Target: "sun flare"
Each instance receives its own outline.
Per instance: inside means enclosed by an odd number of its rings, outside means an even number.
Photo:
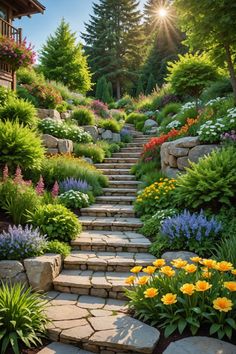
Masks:
[[[159,12],[159,16],[162,18],[165,18],[166,17],[168,13],[166,9],[165,8],[161,8],[160,10],[159,8],[158,14]]]

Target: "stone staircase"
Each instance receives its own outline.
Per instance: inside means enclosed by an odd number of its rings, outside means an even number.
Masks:
[[[148,141],[149,137],[135,131],[132,126],[127,125],[135,139],[118,153],[114,154],[112,158],[107,159],[101,164],[96,165],[109,179],[109,187],[104,189],[104,195],[97,198],[96,204],[81,210],[80,220],[83,226],[83,233],[71,243],[73,249],[71,255],[64,260],[64,268],[60,275],[54,280],[54,291],[49,294],[49,302],[48,313],[52,321],[48,330],[51,340],[75,345],[92,352],[104,354],[124,354],[147,353],[151,354],[159,338],[159,331],[129,316],[127,312],[124,289],[130,287],[124,283],[129,274],[130,268],[136,265],[146,266],[153,262],[155,258],[148,253],[149,240],[138,232],[143,223],[135,216],[132,204],[135,199],[139,182],[135,181],[135,177],[130,174],[130,168],[138,159],[144,143]]]

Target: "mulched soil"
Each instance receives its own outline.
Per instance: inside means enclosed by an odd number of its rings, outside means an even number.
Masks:
[[[29,349],[22,345],[20,347],[20,354],[35,354],[37,353],[49,344],[52,343],[49,340],[45,339],[41,342],[43,342],[42,346],[40,346],[36,348],[31,348]],[[14,354],[14,351],[12,349],[8,349],[6,353],[7,354]]]
[[[9,225],[10,225],[10,220],[4,213],[0,211],[0,233],[4,230],[6,231],[7,230]]]

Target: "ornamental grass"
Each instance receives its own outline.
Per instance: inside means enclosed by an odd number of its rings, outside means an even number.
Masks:
[[[135,314],[138,318],[164,329],[164,333],[166,337],[177,331],[181,334],[188,328],[194,336],[203,325],[209,327],[209,335],[217,335],[220,340],[225,336],[231,339],[233,333],[236,329],[236,270],[230,262],[224,261],[218,262],[212,259],[203,259],[199,257],[192,257],[189,262],[180,258],[172,260],[171,265],[166,264],[165,259],[158,259],[151,265],[144,268],[137,266],[131,269],[132,275],[126,279],[126,283],[130,287],[126,290],[126,294],[130,301],[129,306],[135,310]]]

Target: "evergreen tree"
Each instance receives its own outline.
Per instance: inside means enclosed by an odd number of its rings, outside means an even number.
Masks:
[[[149,76],[149,77],[145,94],[148,95],[152,93],[156,85],[156,83],[153,75],[152,72]]]
[[[139,95],[144,94],[143,79],[141,75],[140,75],[137,83],[136,96],[141,96]]]
[[[108,84],[106,79],[105,76],[103,76],[98,80],[96,88],[96,98],[100,100],[105,103],[107,103],[111,102],[112,98],[109,91],[109,84]]]
[[[76,43],[76,34],[71,32],[69,24],[63,19],[62,20],[54,35],[50,35],[46,42],[43,46],[40,57],[41,65],[41,69],[47,79],[61,82],[70,88],[70,89],[85,93],[90,90],[92,86],[91,81],[91,74],[88,66],[87,59],[82,48],[82,45]]]
[[[113,99],[113,89],[112,84],[109,80],[108,85],[108,90],[110,98],[110,103]]]
[[[100,0],[99,4],[93,4],[93,10],[94,14],[91,16],[90,21],[86,26],[86,32],[82,36],[86,43],[86,50],[89,55],[89,62],[96,78],[106,75],[107,79],[111,82],[116,92],[117,98],[120,98],[121,94],[131,81],[135,81],[137,77],[137,71],[141,64],[143,59],[143,45],[144,41],[143,26],[141,23],[141,14],[138,8],[138,2],[135,0]]]

